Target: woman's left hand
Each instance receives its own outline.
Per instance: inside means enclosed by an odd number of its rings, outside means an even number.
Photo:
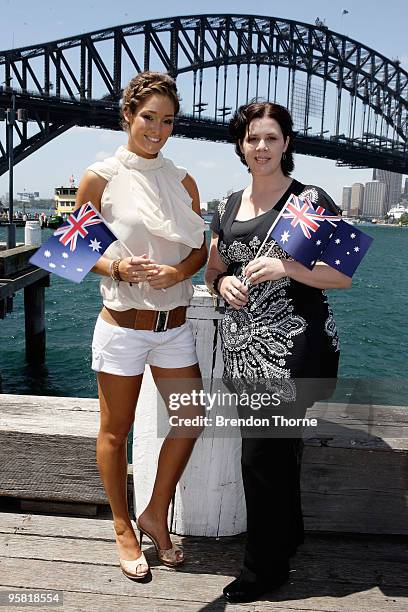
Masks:
[[[157,271],[153,277],[149,278],[148,276],[147,280],[152,288],[157,289],[165,289],[174,285],[183,280],[180,272],[176,267],[164,264],[159,264],[157,267]]]
[[[250,261],[244,269],[244,274],[253,285],[270,280],[274,281],[287,276],[287,273],[284,266],[284,262],[280,259],[263,256]]]

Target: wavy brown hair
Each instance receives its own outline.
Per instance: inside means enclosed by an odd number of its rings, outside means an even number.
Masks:
[[[177,88],[176,84],[173,78],[166,74],[150,71],[145,71],[132,78],[124,90],[121,106],[121,126],[126,132],[129,125],[124,116],[124,111],[128,111],[133,115],[136,111],[139,104],[152,95],[160,95],[169,97],[172,101],[174,105],[174,112],[175,116],[179,112],[180,106]]]

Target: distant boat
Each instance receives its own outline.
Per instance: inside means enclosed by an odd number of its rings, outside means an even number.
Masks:
[[[70,177],[70,187],[64,186],[56,187],[54,191],[55,211],[53,215],[47,220],[47,228],[56,229],[61,226],[70,214],[75,210],[76,202],[76,197],[78,188],[74,186],[74,178]]]
[[[59,215],[55,215],[48,218],[46,226],[51,229],[56,229],[60,227],[64,222],[64,218]]]
[[[63,186],[55,188],[55,193],[54,197],[55,203],[55,216],[60,216],[65,218],[74,211],[76,203],[76,196],[78,188],[72,184],[68,187]]]
[[[352,218],[344,217],[342,217],[342,220],[352,225],[356,225],[357,222],[356,219]]]

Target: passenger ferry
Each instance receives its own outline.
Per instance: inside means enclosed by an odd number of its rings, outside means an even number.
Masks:
[[[74,211],[75,205],[76,196],[78,188],[75,185],[75,180],[72,175],[70,178],[70,186],[68,187],[63,186],[55,188],[55,193],[54,197],[55,203],[55,215],[65,218]]]

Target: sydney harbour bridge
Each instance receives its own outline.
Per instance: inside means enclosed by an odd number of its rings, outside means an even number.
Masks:
[[[16,164],[75,125],[119,130],[119,105],[124,85],[138,72],[149,69],[167,72],[176,78],[181,97],[181,113],[173,130],[177,136],[221,142],[228,141],[228,119],[237,106],[255,98],[267,99],[287,106],[292,111],[296,132],[296,152],[336,160],[339,165],[380,168],[408,174],[408,74],[396,60],[389,59],[361,43],[334,32],[322,25],[314,25],[278,18],[247,15],[195,15],[158,19],[119,26],[49,42],[0,52],[0,120],[8,116],[5,111],[15,105],[18,120],[6,131],[6,121],[0,122],[0,175],[8,170],[10,150]]]

